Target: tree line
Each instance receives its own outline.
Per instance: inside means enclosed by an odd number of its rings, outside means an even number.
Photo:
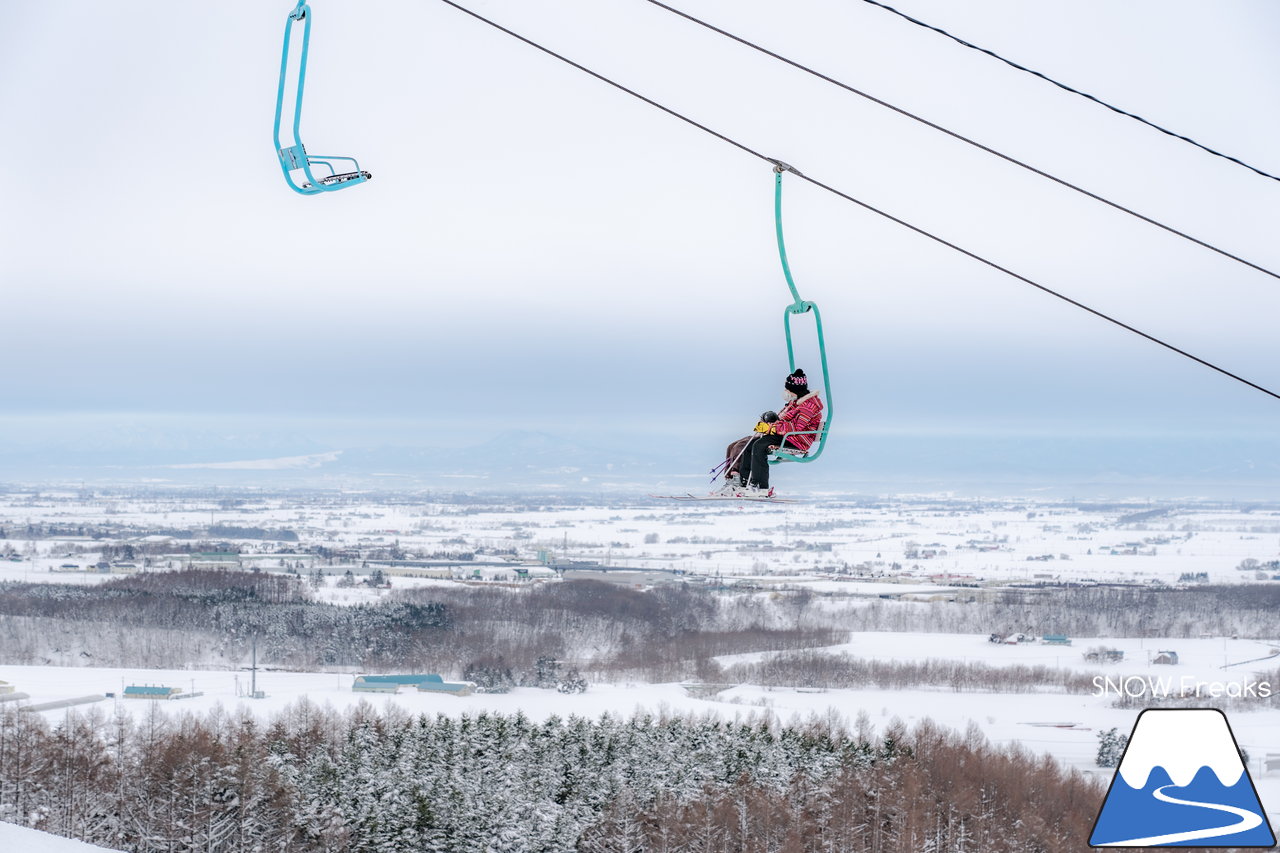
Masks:
[[[344,606],[318,601],[303,578],[289,575],[221,570],[187,570],[130,575],[98,585],[0,583],[0,636],[9,664],[77,663],[104,666],[186,667],[244,665],[256,636],[260,661],[272,666],[310,670],[332,667],[382,671],[402,669],[460,675],[470,666],[512,672],[511,684],[532,684],[538,658],[553,658],[593,680],[628,678],[665,681],[704,676],[713,656],[763,650],[798,649],[841,642],[846,633],[831,626],[796,627],[793,619],[775,608],[721,602],[712,591],[673,586],[641,591],[595,581],[574,581],[531,587],[435,587],[389,595],[376,603]]]
[[[1280,606],[1280,585],[1258,585],[1169,590],[1114,588],[1007,591],[992,600],[967,602],[858,602],[820,598],[808,592],[719,592],[692,585],[673,584],[644,590],[587,580],[532,585],[446,586],[391,591],[375,603],[344,607],[317,600],[310,584],[296,575],[224,570],[186,570],[119,577],[100,585],[0,583],[0,639],[10,664],[76,663],[103,666],[171,667],[244,665],[256,635],[261,661],[280,668],[437,671],[458,676],[469,667],[512,673],[510,684],[530,684],[539,658],[557,659],[592,681],[630,679],[652,682],[733,677],[766,684],[801,677],[816,686],[936,684],[961,689],[1020,689],[1037,683],[1079,692],[1065,675],[1043,671],[932,663],[905,666],[800,656],[724,674],[714,658],[751,651],[796,652],[845,642],[849,631],[898,631],[988,634],[1020,631],[1088,636],[1182,637],[1209,634],[1268,637],[1274,633],[1274,614]]]
[[[791,853],[796,850],[853,853],[1065,853],[1084,849],[1103,791],[1098,783],[1018,747],[994,748],[976,728],[956,733],[925,720],[909,730],[895,719],[876,735],[863,714],[853,732],[828,719],[783,725],[767,718],[738,719],[647,714],[531,720],[523,715],[417,716],[362,705],[340,712],[302,701],[264,722],[245,710],[197,715],[72,713],[53,726],[34,713],[0,712],[0,819],[135,853],[247,853],[266,850],[377,853],[483,851],[710,853]]]

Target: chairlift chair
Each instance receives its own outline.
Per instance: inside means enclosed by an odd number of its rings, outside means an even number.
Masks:
[[[311,29],[312,12],[305,0],[300,0],[288,16],[284,36],[280,76],[274,126],[274,142],[286,181],[293,190],[304,195],[335,191],[371,180],[371,173],[361,169],[355,157],[308,154],[300,136],[300,125]],[[284,146],[281,142],[281,122],[289,60],[291,37],[294,25],[300,21],[303,25],[302,46],[297,74],[297,83],[292,126],[292,145]],[[345,171],[341,171],[334,161],[343,161]],[[302,172],[301,180],[295,178],[295,172]]]
[[[820,456],[825,446],[833,413],[830,382],[821,314],[816,303],[801,299],[793,279],[786,253],[782,222],[782,175],[788,171],[800,174],[795,168],[781,161],[773,160],[775,179],[775,226],[779,256],[786,281],[794,300],[784,310],[784,325],[789,365],[792,372],[797,369],[792,334],[791,321],[793,316],[810,313],[814,316],[818,350],[823,379],[825,415],[817,430],[788,433],[791,435],[816,435],[817,439],[808,451],[783,446],[773,449],[768,459],[768,464],[773,465],[785,462],[813,462]]]

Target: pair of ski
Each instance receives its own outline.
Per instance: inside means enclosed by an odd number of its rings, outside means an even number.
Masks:
[[[691,493],[686,493],[682,495],[650,495],[650,497],[662,499],[670,499],[680,501],[721,501],[775,503],[794,503],[799,502],[794,499],[760,496],[730,495],[711,494],[705,495],[695,495]]]
[[[682,495],[650,495],[650,497],[683,501],[723,501],[746,502],[779,503],[797,503],[794,499],[779,498],[771,495],[737,495],[715,492],[705,495],[695,495],[691,493],[686,493]],[[736,465],[746,448],[744,443],[742,448],[739,452],[737,457],[723,461],[710,471],[713,483],[717,481],[726,482],[719,478],[732,468],[736,477]],[[765,413],[761,419],[766,420],[765,416],[773,413]]]

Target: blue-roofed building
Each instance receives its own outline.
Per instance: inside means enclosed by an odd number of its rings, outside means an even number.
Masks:
[[[181,692],[181,688],[162,686],[140,685],[130,685],[124,688],[123,698],[137,699],[168,700],[177,697]]]
[[[357,676],[353,684],[353,691],[358,692],[383,693],[393,694],[398,693],[401,687],[410,687],[422,692],[433,692],[459,696],[469,695],[474,692],[476,686],[474,682],[447,682],[438,673],[426,675],[377,675]]]

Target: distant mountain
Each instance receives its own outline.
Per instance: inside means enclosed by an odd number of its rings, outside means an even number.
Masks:
[[[325,421],[246,429],[203,425],[198,417],[174,424],[102,417],[95,420],[71,418],[23,435],[0,434],[0,482],[123,482],[154,481],[235,486],[418,487],[497,490],[525,488],[675,490],[701,489],[730,436],[682,433],[659,421],[648,431],[626,433],[569,425],[564,432],[542,429],[478,432],[475,425],[461,425],[456,438],[434,424],[389,427],[377,421],[338,428]],[[790,464],[773,469],[774,485],[788,492],[829,491],[848,493],[952,492],[982,496],[1022,494],[1092,497],[1211,497],[1256,500],[1280,497],[1280,437],[1078,436],[887,433],[862,434],[836,431],[820,460],[810,464]]]

